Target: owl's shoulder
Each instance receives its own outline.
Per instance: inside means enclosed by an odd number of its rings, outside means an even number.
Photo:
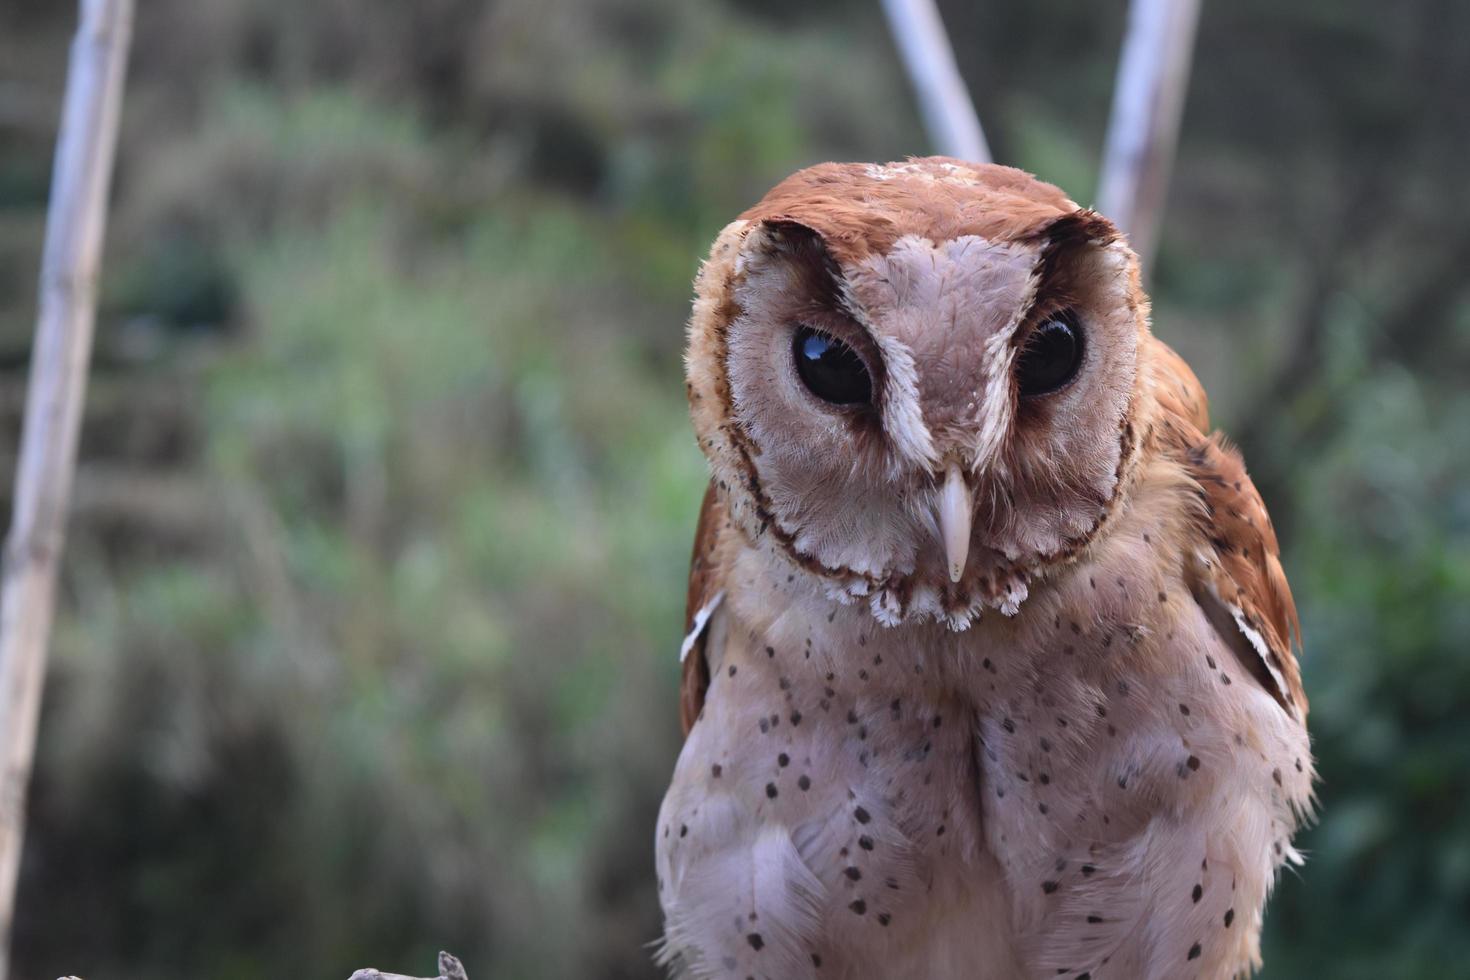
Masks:
[[[1187,557],[1197,598],[1216,621],[1217,628],[1266,688],[1289,713],[1303,720],[1308,709],[1295,652],[1300,647],[1300,623],[1280,556],[1279,544],[1263,499],[1247,473],[1242,455],[1218,432],[1210,432],[1206,395],[1197,378],[1180,356],[1161,341],[1151,338],[1150,365],[1158,415],[1152,432],[1156,449],[1184,470],[1197,504],[1190,512],[1193,553]]]

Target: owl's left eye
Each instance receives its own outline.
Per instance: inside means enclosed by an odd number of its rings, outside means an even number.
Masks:
[[[864,362],[851,347],[826,334],[801,324],[794,333],[793,353],[798,376],[811,393],[824,401],[838,405],[865,404],[871,402],[871,380]]]
[[[1053,317],[1034,330],[1018,356],[1015,371],[1020,395],[1027,397],[1051,393],[1065,386],[1077,373],[1083,357],[1083,334],[1075,313],[1068,309]]]

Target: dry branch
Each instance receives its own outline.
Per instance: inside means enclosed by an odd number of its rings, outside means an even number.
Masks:
[[[133,7],[133,0],[81,0],[79,28],[72,45],[66,94],[53,174],[40,283],[39,310],[16,479],[14,511],[0,574],[0,980],[8,974],[8,947],[24,832],[25,798],[33,757],[60,554],[62,549],[95,316],[95,296]]]
[[[1127,234],[1145,269],[1151,260],[1164,207],[1188,79],[1200,0],[1132,0],[1114,95],[1097,198],[1097,209],[1115,221]]]
[[[991,162],[991,156],[976,111],[956,65],[952,48],[934,0],[882,0],[896,44],[912,83],[931,142],[938,153],[977,163]]]
[[[441,951],[438,956],[438,964],[439,976],[432,978],[416,978],[398,974],[383,973],[371,968],[360,970],[351,975],[348,980],[467,980],[467,975],[460,961],[451,954]]]

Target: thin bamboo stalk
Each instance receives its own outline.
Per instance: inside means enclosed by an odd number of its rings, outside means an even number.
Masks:
[[[1145,270],[1149,267],[1157,242],[1177,142],[1199,13],[1199,0],[1132,0],[1114,95],[1097,198],[1097,208],[1125,231]]]
[[[40,283],[39,310],[16,478],[14,512],[0,570],[0,980],[8,974],[9,942],[24,834],[25,800],[33,759],[60,554],[62,550],[95,317],[95,296],[133,11],[133,0],[81,0],[79,27],[71,48],[66,94],[54,166]]]
[[[911,81],[931,142],[938,153],[977,163],[988,163],[992,159],[975,108],[955,62],[953,51],[934,0],[882,0],[894,39]]]

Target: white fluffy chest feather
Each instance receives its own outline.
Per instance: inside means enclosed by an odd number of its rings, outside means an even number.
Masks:
[[[730,597],[711,624],[709,686],[702,719],[692,729],[661,812],[657,833],[659,888],[667,919],[666,954],[680,974],[695,977],[1088,977],[1229,976],[1255,962],[1261,909],[1277,867],[1294,856],[1289,837],[1310,794],[1311,768],[1305,733],[1250,677],[1184,590],[1141,568],[1134,554],[1079,568],[1033,595],[1014,620],[993,615],[963,634],[933,624],[880,628],[862,608],[836,607],[801,582],[770,575],[766,557],[752,550],[737,560]]]

